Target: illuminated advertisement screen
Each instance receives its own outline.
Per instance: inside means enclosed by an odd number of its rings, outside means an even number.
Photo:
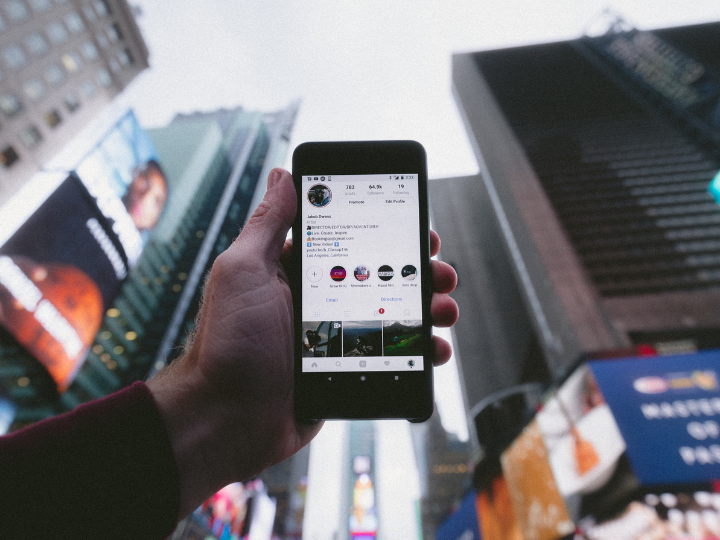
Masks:
[[[101,212],[113,222],[113,230],[119,239],[131,268],[135,266],[150,232],[157,225],[168,198],[168,183],[159,164],[155,148],[147,133],[141,128],[131,110],[120,119],[76,167],[76,173],[94,198]]]
[[[0,248],[0,323],[49,371],[61,393],[71,384],[100,326],[103,316],[132,267],[136,264],[148,235],[158,222],[167,198],[167,184],[151,141],[130,111],[114,125],[65,180]]]
[[[709,187],[709,191],[717,203],[720,204],[720,172],[718,172],[712,181]]]

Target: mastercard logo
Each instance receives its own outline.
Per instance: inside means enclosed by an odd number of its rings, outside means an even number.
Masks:
[[[647,376],[635,380],[632,385],[636,391],[645,394],[652,394],[663,393],[669,389],[669,384],[664,378],[656,376]]]

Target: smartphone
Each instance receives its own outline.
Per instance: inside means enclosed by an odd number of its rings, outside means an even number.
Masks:
[[[414,141],[363,141],[359,142],[317,142],[298,145],[293,154],[293,176],[298,198],[297,214],[293,226],[293,261],[291,281],[293,293],[295,344],[294,400],[297,420],[405,418],[414,421],[425,421],[433,412],[432,337],[430,306],[432,293],[430,261],[426,155],[423,146]]]

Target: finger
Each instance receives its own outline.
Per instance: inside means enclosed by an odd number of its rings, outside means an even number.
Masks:
[[[450,293],[455,289],[457,282],[457,275],[455,269],[447,263],[441,261],[433,260],[431,263],[433,282],[433,291],[440,293]]]
[[[436,367],[440,366],[444,364],[449,360],[452,355],[452,348],[449,342],[442,338],[437,336],[433,336],[434,356],[433,361],[433,365]]]
[[[260,254],[267,262],[277,262],[283,249],[285,239],[296,213],[296,195],[292,175],[287,171],[280,168],[274,168],[268,176],[268,187],[264,197],[247,223],[235,243],[246,244],[255,253]]]
[[[281,264],[287,269],[289,268],[292,262],[292,248],[293,246],[292,239],[286,239],[281,252],[280,259]]]
[[[430,230],[430,251],[431,257],[437,255],[439,251],[441,242],[438,234],[434,230]]]
[[[457,304],[453,298],[445,294],[434,293],[432,297],[431,306],[431,314],[433,326],[442,327],[448,327],[453,325],[457,321],[459,314],[459,310]]]
[[[299,447],[294,450],[296,450],[306,445],[314,438],[324,425],[324,421],[320,421],[313,424],[303,424],[297,423],[295,424],[297,432],[299,436]]]

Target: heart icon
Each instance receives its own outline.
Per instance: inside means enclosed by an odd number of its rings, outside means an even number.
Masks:
[[[389,361],[384,361],[384,363],[387,367],[390,363]]]

